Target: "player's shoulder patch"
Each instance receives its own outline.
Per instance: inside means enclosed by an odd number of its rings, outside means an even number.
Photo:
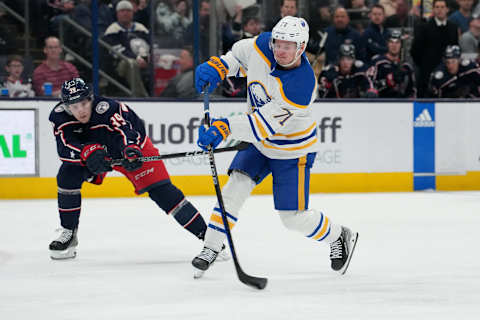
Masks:
[[[105,101],[101,101],[96,105],[95,110],[98,114],[102,114],[106,112],[110,107],[110,106],[109,102]]]
[[[64,112],[65,110],[65,106],[64,104],[60,104],[58,105],[54,108],[54,112],[59,113]]]
[[[363,61],[359,60],[355,60],[355,67],[360,68],[364,67],[365,65]]]
[[[444,77],[444,73],[443,72],[439,70],[440,71],[436,71],[434,74],[434,78],[438,80],[442,79]]]

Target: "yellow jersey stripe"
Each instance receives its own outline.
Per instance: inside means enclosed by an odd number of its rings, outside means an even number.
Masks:
[[[267,148],[284,151],[292,151],[297,150],[304,149],[309,147],[318,141],[318,139],[316,136],[313,140],[308,143],[307,144],[296,147],[292,147],[282,148],[272,145],[268,145],[265,141],[262,141],[263,146],[266,148]]]
[[[281,134],[274,134],[273,137],[278,137],[280,136],[289,138],[294,137],[300,136],[302,135],[306,135],[310,133],[316,126],[316,122],[314,122],[310,127],[305,130],[298,132],[290,134],[285,134],[287,135]]]
[[[215,222],[223,226],[223,222],[222,217],[219,216],[214,213],[211,214],[210,220],[211,222]],[[235,225],[235,223],[228,221],[229,228],[232,229]]]
[[[299,108],[304,109],[308,107],[308,105],[303,105],[297,104],[287,98],[283,89],[283,85],[280,79],[276,77],[275,78],[279,84],[279,90],[283,98],[287,103],[291,105]]]
[[[325,235],[325,234],[328,229],[329,221],[328,217],[325,216],[325,218],[323,226],[321,229],[312,239],[317,240],[321,238],[321,237]]]
[[[251,114],[255,120],[257,127],[258,128],[263,139],[265,139],[269,136],[268,135],[266,131],[265,128],[258,117],[257,114],[253,113]]]
[[[257,52],[267,64],[269,67],[270,69],[271,67],[271,62],[269,60],[263,53],[258,46],[257,47],[256,41],[258,37],[259,36],[255,37],[254,44],[253,42],[254,46],[254,47]]]
[[[306,163],[307,161],[306,156],[299,157],[298,168],[298,210],[305,210],[305,169]]]

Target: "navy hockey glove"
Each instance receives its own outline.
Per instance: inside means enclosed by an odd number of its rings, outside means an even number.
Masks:
[[[141,149],[138,145],[132,144],[126,146],[123,151],[123,156],[124,158],[122,162],[122,166],[128,171],[134,171],[142,167],[143,163],[139,158],[144,156],[143,155]]]
[[[197,141],[197,144],[202,150],[207,151],[210,144],[214,150],[230,133],[229,121],[225,118],[220,119],[213,119],[211,126],[208,130],[203,126],[199,126],[199,137]]]
[[[80,157],[82,161],[87,167],[90,172],[95,175],[98,175],[112,170],[110,163],[109,158],[105,149],[102,145],[98,144],[89,144],[84,146],[81,152]]]
[[[228,64],[222,59],[213,55],[208,61],[201,64],[196,68],[195,73],[195,86],[196,90],[200,93],[202,92],[205,85],[210,84],[209,89],[210,94],[226,76],[228,72]]]

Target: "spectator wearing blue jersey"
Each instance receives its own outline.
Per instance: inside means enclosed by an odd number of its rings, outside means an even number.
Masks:
[[[336,62],[340,45],[345,44],[353,44],[357,50],[357,57],[362,61],[364,57],[364,46],[361,40],[360,34],[349,25],[350,19],[346,9],[342,7],[335,8],[333,19],[333,25],[325,29],[328,35],[325,45],[326,59],[326,64],[331,64]]]
[[[451,14],[448,19],[450,21],[454,22],[459,28],[461,32],[462,33],[467,32],[469,28],[469,23],[472,18],[472,9],[474,1],[475,0],[456,0],[459,5],[459,9]]]
[[[385,20],[385,11],[382,5],[377,4],[372,6],[372,8],[369,14],[370,20],[370,24],[366,29],[362,36],[362,41],[365,45],[365,61],[369,62],[373,56],[386,53],[387,49],[386,38],[388,37],[388,33],[383,24]]]

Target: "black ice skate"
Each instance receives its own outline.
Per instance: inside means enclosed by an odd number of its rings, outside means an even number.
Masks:
[[[331,264],[331,268],[336,271],[343,275],[346,271],[348,267],[355,248],[358,237],[358,232],[353,232],[347,228],[342,226],[342,231],[340,237],[335,241],[330,244],[331,250],[330,254]]]
[[[58,238],[50,243],[49,247],[50,251],[50,255],[51,259],[58,260],[68,259],[76,257],[76,248],[78,244],[77,234],[77,230],[72,230],[63,228],[61,230],[62,232]]]
[[[215,261],[217,258],[224,261],[229,259],[228,255],[225,251],[225,245],[222,245],[222,249],[221,249],[220,253],[213,250],[205,246],[200,253],[192,260],[192,264],[194,267],[194,278],[197,279],[203,276],[204,273]]]

